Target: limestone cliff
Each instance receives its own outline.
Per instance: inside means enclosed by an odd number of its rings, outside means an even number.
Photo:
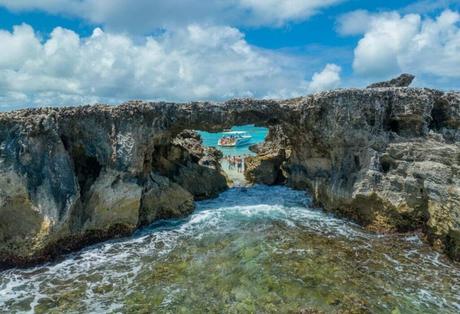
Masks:
[[[271,128],[269,140],[260,150],[260,155],[252,160],[246,176],[253,181],[273,184],[283,182],[293,187],[310,190],[317,201],[327,209],[338,211],[376,230],[405,230],[422,229],[433,243],[443,248],[454,258],[460,258],[460,94],[424,89],[384,87],[379,88],[339,90],[283,101],[255,100],[234,100],[223,103],[193,103],[183,104],[132,102],[118,106],[98,105],[72,108],[24,110],[0,114],[0,262],[2,266],[36,262],[96,241],[131,233],[134,229],[158,219],[185,215],[193,209],[193,200],[213,197],[226,188],[226,181],[218,162],[219,152],[201,147],[197,135],[183,130],[195,129],[218,131],[235,125],[254,124]]]
[[[265,143],[265,147],[278,146],[276,153],[266,154],[267,150],[262,150],[255,159],[260,161],[260,168],[267,170],[263,165],[266,160],[276,160],[281,147],[287,154],[280,167],[287,184],[295,188],[311,190],[318,204],[329,210],[341,213],[376,231],[397,231],[422,230],[436,247],[443,249],[453,258],[460,260],[460,94],[443,92],[427,89],[397,88],[380,88],[376,90],[342,90],[322,93],[303,98],[283,102],[296,113],[289,122],[280,124],[283,132],[280,139],[289,138],[289,143],[284,148],[276,145],[276,134],[270,138],[275,144]],[[256,182],[266,182],[267,175],[250,177],[260,170],[249,167],[249,178]]]
[[[102,106],[59,110],[47,109],[4,114],[0,119],[0,263],[4,266],[31,263],[48,259],[86,244],[129,234],[137,228],[158,219],[178,217],[189,214],[194,208],[194,199],[213,197],[227,188],[226,179],[220,168],[219,160],[222,156],[209,149],[203,149],[198,135],[193,132],[178,133],[167,127],[168,120],[161,113],[157,115],[139,112],[137,117],[132,113],[140,108],[133,104],[116,109]],[[122,110],[123,114],[118,115],[111,110]]]

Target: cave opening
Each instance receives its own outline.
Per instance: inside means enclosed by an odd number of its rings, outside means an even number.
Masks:
[[[221,154],[220,164],[221,168],[234,185],[243,185],[246,183],[245,172],[248,159],[257,155],[257,152],[264,143],[269,133],[269,129],[265,127],[260,127],[253,125],[232,126],[234,127],[222,131],[213,133],[204,131],[196,130],[202,139],[202,143],[205,148],[217,149]]]
[[[434,104],[431,113],[431,121],[429,127],[431,129],[438,131],[445,127],[449,118],[447,113],[448,111],[447,109],[449,105],[447,101],[443,100],[437,100]]]
[[[98,161],[96,157],[90,156],[86,153],[83,147],[77,145],[72,151],[71,155],[73,159],[74,167],[80,188],[80,192],[81,196],[85,196],[90,189],[93,184],[99,176],[102,169],[102,165]]]

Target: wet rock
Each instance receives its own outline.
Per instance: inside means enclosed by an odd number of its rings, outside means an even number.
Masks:
[[[283,101],[241,99],[220,103],[189,103],[183,104],[132,102],[117,106],[100,105],[71,108],[30,109],[0,114],[0,264],[15,264],[35,260],[42,260],[65,249],[67,251],[88,243],[131,232],[138,226],[159,218],[175,217],[191,212],[190,195],[195,199],[214,197],[228,186],[219,164],[221,155],[218,151],[202,147],[200,137],[189,129],[217,131],[236,125],[254,124],[271,128],[266,144],[257,147],[258,156],[248,161],[246,175],[251,181],[272,184],[283,182],[292,187],[309,190],[318,204],[353,219],[375,231],[405,231],[419,229],[425,232],[431,242],[458,259],[460,220],[460,93],[426,89],[385,87],[379,88],[338,90]],[[166,200],[173,198],[174,202],[166,205]]]
[[[223,156],[221,152],[213,148],[204,148],[202,145],[202,140],[196,132],[191,133],[187,131],[180,134],[174,139],[173,145],[167,148],[160,157],[160,163],[156,167],[159,173],[169,178],[181,186],[192,194],[196,200],[200,200],[215,197],[221,192],[228,188],[227,179],[222,170],[219,161]]]
[[[131,180],[125,180],[122,173],[111,170],[101,173],[90,189],[87,196],[88,200],[85,204],[86,212],[88,219],[84,226],[84,230],[92,230],[105,231],[110,229],[114,226],[122,226],[126,230],[135,230],[139,222],[139,211],[141,203],[142,187]]]
[[[390,80],[382,82],[374,83],[368,86],[367,88],[375,88],[394,87],[409,87],[414,79],[416,77],[410,74],[403,74],[398,77]]]
[[[458,130],[456,122],[459,116],[457,111],[459,94],[443,93],[425,89],[411,89],[385,88],[378,91],[370,89],[363,91],[354,90],[329,92],[303,99],[298,123],[293,122],[282,127],[291,142],[291,154],[283,166],[288,185],[312,191],[317,203],[329,210],[338,212],[357,221],[372,230],[382,232],[424,230],[433,243],[442,243],[446,252],[451,252],[450,247],[455,247],[455,237],[448,236],[459,230],[460,191],[459,162],[460,146],[454,135]],[[444,109],[452,115],[449,119],[444,119]],[[433,124],[434,119],[442,122]]]
[[[284,154],[280,152],[279,154],[272,154],[260,155],[256,157],[250,157],[246,158],[245,163],[245,177],[248,182],[256,182],[261,184],[270,185],[279,184],[284,181],[281,170],[281,165],[284,161]]]
[[[273,131],[265,143],[254,148],[258,155],[248,161],[247,178],[253,182],[271,184],[276,173],[281,173],[289,186],[300,189],[307,189],[311,191],[317,204],[327,209],[353,219],[373,231],[384,232],[423,230],[435,247],[445,250],[450,256],[458,259],[458,236],[460,217],[459,165],[460,147],[458,138],[460,93],[446,93],[425,89],[382,88],[362,90],[343,90],[328,92],[282,102],[297,114],[286,121],[281,121],[277,130]],[[286,153],[285,160],[273,163],[272,158],[283,148]]]
[[[284,183],[285,179],[282,168],[283,164],[287,158],[286,148],[289,148],[289,143],[282,130],[278,125],[270,128],[268,135],[265,142],[260,144],[251,146],[251,150],[258,155],[249,157],[245,159],[245,177],[248,182],[259,183],[267,185],[271,185]]]
[[[144,191],[142,199],[141,216],[141,224],[146,225],[158,219],[173,218],[179,218],[191,213],[195,207],[192,194],[179,185],[164,177],[151,173],[149,177],[149,182],[145,186],[146,191]]]

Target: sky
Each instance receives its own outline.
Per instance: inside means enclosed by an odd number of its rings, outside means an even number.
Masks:
[[[460,89],[460,0],[206,0],[0,0],[0,107],[2,111],[28,107],[74,105],[101,103],[115,104],[134,99],[160,101],[193,101],[197,100],[220,101],[232,98],[289,98],[337,88],[364,87],[373,82],[389,79],[404,72],[416,74],[415,86],[437,88],[445,90]]]

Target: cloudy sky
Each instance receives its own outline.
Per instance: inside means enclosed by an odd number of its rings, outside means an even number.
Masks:
[[[0,0],[0,111],[24,107],[52,105],[73,105],[98,102],[117,103],[131,99],[180,101],[199,100],[220,100],[237,97],[278,98],[294,97],[324,90],[342,87],[363,87],[373,81],[384,80],[403,72],[409,72],[418,76],[414,85],[450,89],[460,89],[460,0],[206,0]]]

